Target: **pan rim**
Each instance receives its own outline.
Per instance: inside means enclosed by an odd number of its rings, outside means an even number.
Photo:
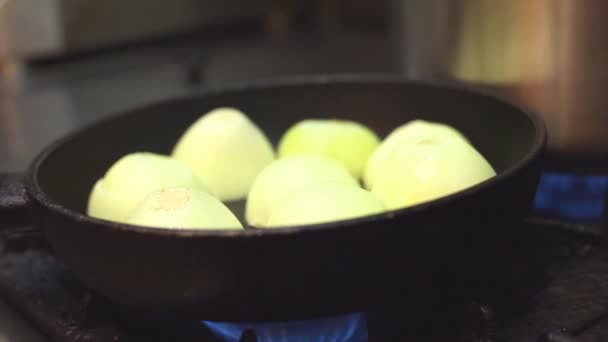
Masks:
[[[547,140],[547,130],[544,122],[540,116],[515,104],[511,101],[488,91],[480,90],[459,82],[445,82],[407,79],[398,75],[384,74],[321,74],[319,75],[293,76],[234,83],[206,88],[198,92],[164,99],[118,112],[72,132],[56,140],[47,146],[37,155],[28,168],[25,180],[26,189],[30,198],[44,208],[54,213],[67,217],[79,223],[93,225],[120,232],[171,238],[193,238],[197,237],[220,238],[244,238],[271,237],[345,229],[374,221],[381,221],[403,217],[425,210],[429,207],[440,206],[444,203],[470,196],[491,187],[495,184],[505,182],[518,172],[532,164],[545,148]],[[51,154],[67,142],[75,138],[84,131],[126,115],[131,115],[150,107],[204,96],[237,92],[249,89],[265,89],[279,87],[310,85],[348,84],[374,83],[417,86],[463,92],[499,102],[519,112],[527,118],[534,128],[535,134],[530,150],[518,161],[496,176],[468,188],[440,198],[405,208],[390,210],[382,213],[350,219],[323,223],[304,225],[268,228],[240,229],[219,229],[215,228],[195,229],[175,229],[132,225],[91,217],[81,212],[66,207],[51,199],[39,184],[38,177],[40,167]]]

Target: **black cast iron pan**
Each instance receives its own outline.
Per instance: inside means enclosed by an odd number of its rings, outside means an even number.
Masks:
[[[516,249],[508,243],[515,232],[509,223],[521,219],[528,213],[539,177],[539,161],[546,142],[545,128],[538,118],[495,98],[461,89],[372,76],[343,76],[334,78],[314,77],[241,85],[142,107],[108,119],[60,140],[43,150],[23,176],[26,193],[13,189],[11,197],[3,199],[3,206],[12,208],[13,219],[25,205],[35,225],[45,233],[56,253],[86,285],[124,307],[142,312],[170,315],[187,314],[206,319],[239,320],[265,320],[309,317],[366,309],[398,297],[406,302],[427,295],[427,289],[453,291],[461,281],[476,276],[480,269],[475,266],[487,257],[486,253],[501,246]],[[428,203],[375,216],[335,223],[270,230],[221,231],[187,230],[174,231],[132,226],[90,218],[84,214],[89,191],[94,183],[117,158],[134,151],[150,151],[169,153],[181,133],[202,114],[218,106],[232,106],[243,110],[276,142],[289,125],[301,119],[313,117],[340,117],[362,122],[383,135],[410,119],[419,118],[447,123],[462,131],[497,170],[498,176],[468,190]]]

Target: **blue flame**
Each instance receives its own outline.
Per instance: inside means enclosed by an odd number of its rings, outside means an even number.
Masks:
[[[254,330],[259,342],[364,342],[368,341],[367,321],[364,313],[355,313],[346,315],[330,317],[314,320],[293,321],[264,323],[237,323],[206,321],[201,321],[215,336],[227,342],[238,342],[246,330]]]
[[[601,218],[604,214],[606,192],[608,189],[608,176],[583,176],[561,173],[545,173],[542,177],[536,195],[534,204],[537,212],[541,214],[557,216],[557,217],[576,220],[595,220]]]

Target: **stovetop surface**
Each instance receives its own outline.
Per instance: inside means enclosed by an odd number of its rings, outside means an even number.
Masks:
[[[608,341],[608,242],[598,230],[586,231],[579,226],[540,220],[535,222],[524,223],[528,232],[518,248],[518,254],[511,260],[510,267],[497,265],[502,275],[500,283],[490,284],[469,297],[435,307],[430,311],[443,312],[414,322],[405,315],[399,315],[398,310],[371,319],[382,320],[381,325],[370,322],[369,341],[401,340],[478,342],[485,341],[543,341],[568,341],[561,333],[576,336],[576,341]],[[54,256],[40,233],[29,227],[6,228],[1,232],[0,277],[0,295],[52,340],[69,342],[76,341],[219,341],[211,333],[196,322],[173,322],[164,327],[135,324],[122,318],[112,305],[83,287]]]

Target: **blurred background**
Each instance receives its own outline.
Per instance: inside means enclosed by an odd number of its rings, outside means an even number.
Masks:
[[[495,92],[543,115],[550,132],[550,148],[553,155],[595,162],[605,160],[608,155],[608,98],[605,94],[608,83],[608,2],[604,0],[390,0],[379,1],[359,0],[172,0],[0,0],[0,159],[3,170],[22,170],[42,147],[63,134],[105,116],[134,106],[231,82],[303,74],[362,72],[399,74],[407,78],[459,83]]]
[[[608,155],[608,0],[205,0],[0,0],[0,172],[24,170],[41,148],[67,133],[108,116],[136,106],[235,82],[295,75],[345,73],[378,73],[396,75],[411,79],[452,83],[495,93],[542,115],[549,129],[550,160],[558,170],[561,160],[569,171],[606,173]],[[590,190],[600,213],[605,205],[595,197],[604,198],[605,178],[573,182],[570,178],[556,175],[544,180],[550,190],[537,198],[537,208],[557,198],[558,206],[568,209],[582,207],[558,200],[572,198],[572,188]],[[29,327],[0,303],[0,341],[43,341]]]

